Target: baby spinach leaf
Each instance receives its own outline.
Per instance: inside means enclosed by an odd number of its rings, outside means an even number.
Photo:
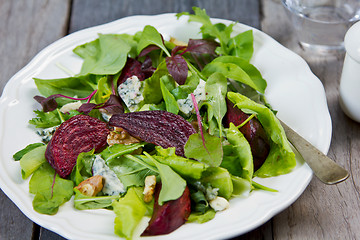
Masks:
[[[33,201],[33,209],[40,213],[52,215],[57,213],[58,210],[61,205],[69,200],[73,194],[73,182],[70,180],[60,178],[57,174],[54,179],[55,173],[53,168],[46,162],[41,165],[39,169],[35,171],[30,180],[29,185],[29,189],[30,193],[35,194]]]
[[[25,154],[20,160],[20,162],[22,177],[24,179],[28,178],[31,174],[35,171],[45,162],[46,162],[45,155],[46,145],[42,145],[35,148]]]
[[[200,80],[199,76],[195,73],[194,72],[190,72],[185,82],[185,84],[181,85],[180,85],[172,90],[171,89],[171,93],[175,96],[176,99],[183,99],[187,98],[190,93],[194,92],[200,81]]]
[[[100,50],[99,38],[96,39],[90,42],[80,45],[73,49],[73,52],[79,56],[84,59],[90,57],[91,57],[95,58],[99,52]]]
[[[120,35],[105,34],[100,34],[99,36],[98,51],[85,54],[84,61],[79,75],[82,76],[89,74],[101,75],[114,74],[118,73],[124,66],[126,62],[128,55],[131,50],[131,45]]]
[[[228,63],[236,64],[238,66],[244,71],[246,72],[246,73],[257,87],[252,89],[258,90],[260,93],[264,93],[264,92],[267,86],[266,80],[263,79],[261,74],[258,69],[247,61],[239,57],[233,56],[221,56],[213,60],[213,62],[217,62]]]
[[[39,91],[42,95],[46,97],[57,94],[61,94],[67,96],[76,96],[80,98],[87,97],[96,89],[97,85],[97,79],[89,74],[85,76],[74,77],[55,79],[44,79],[34,78],[35,83]],[[65,101],[68,102],[69,100]]]
[[[220,165],[222,161],[223,155],[221,140],[220,138],[211,135],[204,131],[204,137],[206,149],[204,148],[204,144],[201,135],[198,133],[192,134],[189,138],[184,148],[186,158],[193,158],[203,163],[216,167]]]
[[[164,51],[167,56],[171,56],[170,55],[167,49],[164,44],[163,39],[159,32],[152,26],[149,25],[145,26],[140,38],[137,48],[137,53],[140,54],[142,50],[149,46],[150,45],[155,45],[157,46]]]
[[[295,155],[291,148],[284,131],[279,121],[271,110],[265,106],[254,102],[246,97],[238,93],[228,92],[227,96],[230,101],[236,105],[239,109],[243,109],[245,111],[251,111],[256,113],[257,117],[264,129],[270,141],[270,152],[263,165],[256,171],[254,175],[260,177],[269,177],[289,173],[296,165]]]

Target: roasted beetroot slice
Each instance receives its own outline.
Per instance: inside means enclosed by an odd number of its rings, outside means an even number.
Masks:
[[[146,142],[155,144],[164,148],[176,147],[176,154],[180,156],[184,156],[184,147],[190,135],[194,134],[196,132],[192,125],[180,116],[166,111],[150,111],[132,112],[121,114],[116,114],[112,116],[109,122],[109,125],[123,128],[131,135],[140,139]]]
[[[252,118],[251,120],[242,127],[241,126],[240,130],[244,135],[244,136],[248,141],[250,145],[253,156],[254,166],[254,171],[260,168],[266,159],[270,150],[270,148],[265,131],[260,123],[256,118]],[[227,111],[226,115],[224,119],[224,123],[225,127],[229,127],[230,122],[237,126],[244,122],[249,116],[238,108],[233,106],[235,105],[228,100],[227,101]]]
[[[145,80],[146,77],[144,72],[142,70],[142,63],[132,58],[128,58],[126,63],[117,82],[118,86],[119,85],[126,81],[126,79],[127,79],[135,75],[141,81]]]
[[[158,203],[158,199],[161,188],[161,183],[157,185],[155,191],[155,198],[153,214],[149,222],[148,226],[142,234],[141,236],[153,236],[158,235],[167,234],[172,232],[178,228],[186,222],[191,212],[191,207],[190,192],[187,186],[182,196],[176,200],[169,201],[165,203],[161,206]]]
[[[76,163],[77,158],[80,153],[89,151],[93,149],[97,151],[106,146],[107,136],[109,132],[106,123],[86,115],[76,115],[61,124],[55,132],[47,147],[45,154],[46,159],[59,175],[60,177],[64,178],[68,177]]]

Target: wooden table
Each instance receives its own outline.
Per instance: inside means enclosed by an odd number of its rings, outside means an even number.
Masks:
[[[315,178],[297,201],[262,226],[245,235],[237,237],[237,239],[360,239],[360,206],[359,197],[360,171],[359,162],[360,124],[351,120],[342,113],[338,101],[338,89],[344,55],[315,56],[301,49],[296,42],[284,11],[278,0],[197,0],[180,0],[176,1],[168,0],[54,0],[50,1],[42,0],[0,0],[0,67],[1,71],[0,80],[0,91],[2,91],[8,80],[27,63],[38,52],[52,42],[72,32],[88,27],[104,23],[127,16],[141,14],[156,14],[170,12],[190,11],[193,5],[205,8],[210,16],[234,20],[256,27],[267,33],[287,47],[293,50],[305,58],[312,70],[324,84],[333,125],[333,133],[331,146],[328,155],[334,159],[351,172],[351,177],[346,181],[340,184],[332,186],[325,185]],[[14,204],[0,190],[0,239],[64,239],[56,234],[38,226],[24,216]]]

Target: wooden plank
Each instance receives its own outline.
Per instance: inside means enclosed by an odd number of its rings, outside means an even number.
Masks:
[[[228,19],[241,22],[258,28],[260,24],[260,13],[258,1],[250,0],[229,0],[225,1],[221,0],[201,0],[195,1],[189,0],[169,1],[165,0],[161,1],[143,0],[107,0],[103,1],[91,0],[74,0],[72,11],[70,27],[70,32],[72,32],[85,28],[105,23],[128,16],[135,15],[150,15],[173,12],[191,11],[191,6],[198,6],[206,9],[208,14],[212,17]]]
[[[34,0],[22,0],[16,1],[0,0],[0,34],[1,38],[0,51],[0,65],[1,69],[0,82],[0,91],[1,93],[7,81],[28,62],[36,53],[49,44],[63,36],[66,33],[69,8],[69,1],[59,0],[52,1]],[[21,211],[0,191],[0,239],[31,239],[33,232],[33,223],[21,213]]]
[[[274,239],[360,239],[360,233],[357,225],[360,221],[359,190],[359,163],[360,151],[358,147],[360,142],[360,125],[346,117],[342,111],[338,103],[339,95],[338,87],[341,74],[344,54],[338,54],[317,56],[313,53],[300,48],[294,35],[293,31],[282,6],[271,1],[262,0],[264,17],[262,23],[262,29],[281,43],[301,55],[308,63],[311,69],[319,78],[322,82],[325,88],[329,108],[332,119],[333,129],[332,141],[328,155],[350,171],[351,177],[346,181],[334,186],[325,185],[315,178],[311,182],[303,194],[293,205],[276,216],[273,221]]]

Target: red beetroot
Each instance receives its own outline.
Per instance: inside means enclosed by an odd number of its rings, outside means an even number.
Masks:
[[[121,114],[116,114],[112,116],[109,122],[109,125],[123,128],[125,130],[131,135],[140,139],[146,142],[161,146],[162,148],[176,147],[176,154],[180,156],[184,156],[184,147],[190,135],[194,134],[196,132],[192,125],[180,116],[166,111],[159,111],[150,111],[132,112]]]
[[[109,131],[106,124],[99,120],[86,115],[76,115],[61,124],[55,132],[51,140],[48,145],[45,153],[45,157],[61,178],[66,178],[71,172],[76,163],[77,158],[80,153],[89,151],[95,148],[95,152],[106,146],[107,142],[106,142]]]
[[[158,203],[158,199],[161,188],[161,182],[156,186],[154,198],[155,198],[153,214],[148,226],[142,234],[141,236],[152,236],[166,234],[170,233],[178,228],[186,222],[191,212],[191,207],[190,192],[187,186],[182,196],[176,200],[169,201],[165,203],[161,206]]]
[[[242,127],[241,126],[240,130],[244,135],[244,136],[248,141],[250,145],[253,156],[254,166],[254,171],[260,168],[266,159],[268,155],[270,148],[265,131],[260,123],[256,118],[252,118],[251,120]],[[224,122],[225,127],[229,127],[230,122],[237,126],[244,122],[249,116],[242,111],[238,108],[234,106],[234,104],[227,100],[227,113],[225,117]]]
[[[126,81],[126,79],[127,79],[135,75],[141,81],[145,80],[146,77],[144,72],[142,70],[142,63],[132,58],[128,58],[126,63],[117,82],[117,85],[119,85]]]

